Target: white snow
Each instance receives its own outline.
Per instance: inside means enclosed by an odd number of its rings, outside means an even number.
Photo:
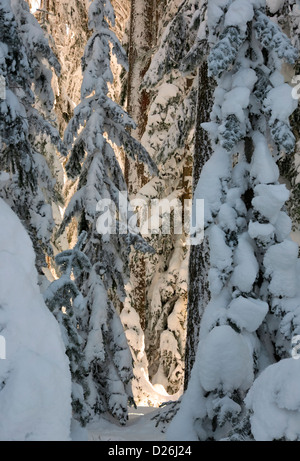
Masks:
[[[225,392],[231,392],[235,389],[247,390],[251,386],[253,379],[253,361],[248,346],[241,335],[237,333],[228,325],[222,325],[213,329],[204,340],[199,343],[198,357],[199,365],[199,376],[201,384],[206,391],[211,391],[221,389]]]
[[[210,268],[209,271],[208,275],[209,287],[210,292],[212,296],[218,296],[222,289],[224,284],[223,283],[220,276],[220,272],[218,269],[214,268]]]
[[[268,288],[271,293],[276,296],[284,296],[291,297],[295,296],[297,288],[297,271],[298,245],[292,241],[286,240],[279,244],[271,246],[267,251],[264,258],[264,265],[266,269],[266,276],[270,276],[271,280]]]
[[[284,84],[285,80],[283,75],[282,74],[282,73],[277,70],[275,70],[270,76],[270,82],[274,88],[283,84]]]
[[[228,269],[231,265],[232,261],[232,250],[227,245],[225,241],[225,235],[223,231],[217,226],[213,225],[209,231],[210,245],[210,256],[211,266],[215,267],[221,271]]]
[[[253,134],[253,140],[255,148],[254,151],[250,169],[250,173],[251,177],[256,178],[257,182],[263,184],[274,183],[278,181],[279,175],[279,169],[272,156],[270,151],[265,137],[261,133],[257,132]]]
[[[274,236],[275,232],[275,228],[272,224],[268,223],[264,224],[257,222],[250,221],[248,231],[249,234],[252,239],[258,239],[262,242],[268,243]]]
[[[236,230],[236,225],[237,215],[236,211],[232,207],[227,204],[229,203],[226,203],[221,205],[220,210],[218,216],[219,225],[220,225],[222,229],[227,230],[233,231]]]
[[[267,5],[271,13],[273,14],[275,13],[282,8],[285,0],[266,0]]]
[[[34,265],[35,257],[31,242],[25,230],[16,216],[0,198],[0,330],[6,341],[7,355],[6,360],[0,360],[0,434],[0,440],[7,441],[69,440],[71,419],[71,382],[69,366],[58,324],[44,303],[37,284],[37,273]]]
[[[30,10],[33,15],[37,10],[38,9],[41,7],[41,0],[31,0],[31,10]]]
[[[252,93],[252,91],[257,80],[256,72],[253,69],[249,68],[243,68],[240,70],[235,74],[234,75],[232,79],[232,88],[239,87],[247,87]]]
[[[252,243],[247,233],[243,233],[239,238],[238,246],[234,256],[234,269],[231,280],[233,286],[235,286],[242,292],[246,293],[251,292],[254,283],[258,272],[258,263],[256,258],[254,254]]]
[[[162,441],[166,440],[165,434],[161,431],[160,427],[155,427],[156,421],[151,419],[161,411],[152,407],[142,406],[138,406],[137,409],[131,408],[128,409],[129,420],[126,426],[121,427],[108,418],[101,418],[87,425],[88,437],[88,441]]]
[[[255,381],[248,394],[245,400],[248,408],[252,413],[250,418],[252,432],[256,441],[268,441],[284,439],[289,441],[300,440],[300,361],[290,358],[271,365],[265,369]]]
[[[208,22],[208,26],[211,28],[215,27],[218,23],[220,19],[223,15],[224,14],[224,10],[227,6],[229,2],[229,0],[210,0],[208,3],[207,10]]]
[[[227,152],[223,148],[218,148],[213,154],[206,164],[205,164],[194,194],[193,207],[197,199],[204,199],[204,213],[205,225],[212,221],[212,215],[218,212],[221,205],[222,183],[222,178],[226,178],[229,174],[230,164],[230,159]]]
[[[10,176],[9,174],[5,172],[1,172],[0,175],[0,182],[5,182],[9,180]]]
[[[268,311],[268,304],[258,299],[240,297],[234,299],[230,304],[227,315],[229,319],[235,323],[239,328],[244,329],[251,333],[257,330],[263,321]]]
[[[159,87],[159,89],[158,93],[155,99],[155,105],[159,104],[165,107],[165,105],[169,103],[169,99],[174,98],[178,95],[179,89],[176,85],[165,82]]]
[[[290,234],[292,229],[292,221],[291,219],[285,212],[281,211],[278,215],[277,219],[275,223],[276,233],[277,240],[280,242],[287,238]]]
[[[252,204],[256,210],[260,212],[261,215],[267,218],[273,225],[278,218],[281,209],[289,197],[289,192],[284,184],[274,185],[258,184],[254,189],[255,198],[252,200]]]
[[[235,0],[230,5],[227,14],[226,12],[224,27],[235,26],[239,28],[242,32],[246,32],[247,23],[252,20],[254,13],[252,3],[247,0]]]
[[[276,119],[282,121],[286,121],[290,116],[297,108],[298,104],[298,100],[295,100],[292,96],[292,87],[285,83],[270,90],[264,102],[265,109],[271,113],[270,123],[274,123]]]
[[[240,122],[244,123],[245,119],[245,115],[244,110],[249,106],[250,92],[250,88],[244,87],[236,87],[231,90],[225,94],[224,101],[222,107],[222,116],[224,120],[230,115],[235,115]]]
[[[166,435],[167,441],[192,441],[205,440],[206,432],[201,428],[201,424],[197,425],[194,422],[206,416],[206,405],[203,390],[201,386],[199,378],[200,370],[200,365],[199,361],[196,361],[192,370],[188,388],[183,396],[178,413],[172,420],[167,429]]]
[[[204,311],[201,322],[200,327],[200,331],[199,338],[204,339],[208,335],[210,331],[217,323],[226,323],[227,315],[227,308],[231,298],[231,294],[228,289],[223,289],[220,294],[214,296],[208,304]]]
[[[124,307],[120,315],[121,320],[124,327],[125,333],[133,358],[134,368],[133,366],[134,377],[132,381],[132,389],[135,403],[140,406],[145,406],[150,405],[153,407],[157,407],[164,402],[172,400],[177,400],[181,394],[181,391],[170,396],[163,387],[163,383],[157,381],[152,383],[149,379],[148,368],[148,362],[145,350],[145,336],[140,324],[139,316],[135,309],[130,305],[129,298],[125,299]]]

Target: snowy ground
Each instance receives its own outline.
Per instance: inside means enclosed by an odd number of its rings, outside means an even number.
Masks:
[[[103,418],[98,421],[93,423],[88,426],[88,440],[91,441],[165,441],[165,434],[161,432],[160,428],[155,427],[156,421],[151,419],[161,410],[151,407],[138,407],[137,409],[131,408],[129,410],[129,420],[126,426],[121,426],[111,420],[103,419]]]

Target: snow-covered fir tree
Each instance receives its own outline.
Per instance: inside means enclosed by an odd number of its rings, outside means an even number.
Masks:
[[[61,68],[61,74],[54,79],[54,88],[56,100],[55,108],[60,132],[62,135],[68,123],[72,117],[74,108],[80,101],[80,87],[82,79],[81,66],[81,58],[86,44],[91,32],[88,27],[88,18],[86,2],[75,0],[68,1],[64,0],[59,1],[55,0],[41,0],[37,1],[30,1],[35,16],[52,38],[53,46],[60,60]]]
[[[46,266],[45,255],[52,255],[51,237],[54,226],[51,203],[60,201],[53,174],[55,169],[59,169],[55,150],[46,155],[45,146],[51,144],[64,153],[64,149],[58,133],[54,127],[51,118],[54,96],[51,85],[52,74],[51,67],[58,74],[61,66],[52,51],[41,27],[29,10],[29,6],[25,1],[3,0],[0,4],[1,33],[0,38],[1,53],[0,70],[1,76],[5,81],[5,93],[0,106],[0,124],[1,148],[0,167],[1,171],[0,188],[1,197],[11,206],[25,225],[33,242],[37,257],[37,267],[42,275],[42,268]]]
[[[86,402],[89,392],[88,384],[86,378],[88,371],[84,353],[84,341],[80,334],[81,318],[84,313],[85,307],[85,300],[80,292],[76,282],[84,273],[88,273],[91,268],[90,262],[87,256],[81,251],[86,239],[86,232],[82,232],[78,239],[77,243],[73,249],[67,250],[59,254],[55,257],[55,261],[61,274],[60,278],[51,283],[44,294],[44,298],[47,305],[56,318],[60,326],[69,361],[72,378],[72,397],[73,417],[79,420],[83,426],[89,421],[91,415]]]
[[[142,141],[160,166],[160,176],[150,181],[137,193],[149,206],[149,221],[145,223],[145,227],[156,219],[162,220],[157,228],[151,230],[152,235],[148,236],[150,243],[156,250],[156,254],[146,259],[146,307],[145,342],[149,365],[149,374],[153,383],[162,383],[170,394],[175,393],[181,388],[183,381],[184,357],[186,330],[186,316],[187,286],[186,281],[188,254],[188,242],[183,228],[180,232],[175,227],[176,220],[181,221],[183,212],[178,216],[179,210],[184,207],[184,200],[190,198],[191,153],[187,146],[192,145],[193,135],[193,123],[184,123],[193,121],[195,110],[194,104],[195,90],[187,85],[180,89],[184,79],[174,78],[172,82],[164,82],[159,87],[150,109],[147,129]],[[164,152],[165,157],[158,160],[157,154]],[[161,104],[165,101],[165,107]],[[182,141],[187,139],[189,143]],[[176,124],[172,123],[175,118]]]
[[[287,183],[291,193],[287,204],[289,215],[293,222],[293,230],[297,232],[300,220],[299,210],[300,198],[299,169],[299,144],[300,134],[299,130],[300,114],[300,110],[299,105],[291,117],[291,124],[296,140],[296,148],[293,155],[282,157],[279,162],[280,173]],[[300,4],[295,0],[277,2],[267,1],[268,13],[272,20],[281,26],[290,39],[296,49],[300,49]],[[291,83],[294,87],[294,97],[298,100],[300,96],[298,93],[300,80],[299,76],[300,72],[300,58],[299,56],[294,67],[288,64],[283,67],[283,72],[286,82]]]
[[[160,428],[170,440],[283,441],[300,440],[300,271],[299,246],[300,198],[299,189],[299,42],[300,0],[0,0],[0,417],[0,440],[35,440],[106,439],[108,426],[121,435],[128,416],[128,404],[161,406],[146,423]],[[174,228],[185,200],[191,197],[205,200],[205,237],[202,243],[189,247],[188,232]],[[125,429],[124,435],[145,436],[142,417]]]
[[[63,133],[73,114],[73,110],[80,101],[80,91],[82,79],[81,64],[81,59],[86,44],[91,35],[91,31],[88,27],[88,13],[89,1],[83,2],[80,0],[29,0],[29,3],[35,16],[52,37],[51,46],[53,45],[56,53],[59,57],[61,65],[61,72],[59,76],[54,79],[54,87],[56,99],[55,108],[60,132]],[[130,9],[129,0],[113,0],[112,3],[116,13],[116,22],[113,30],[121,41],[126,25]],[[112,66],[115,79],[109,93],[117,100],[119,98],[120,88],[117,77],[121,67],[116,65],[115,59],[112,56]]]
[[[81,321],[82,336],[85,342],[85,355],[89,369],[88,384],[90,392],[87,401],[94,414],[108,411],[123,424],[127,421],[127,407],[128,399],[132,399],[130,384],[132,376],[132,360],[118,312],[125,297],[124,286],[128,276],[128,257],[131,245],[143,251],[153,251],[140,236],[135,224],[127,226],[128,221],[134,222],[126,194],[126,184],[113,146],[122,146],[128,154],[148,164],[151,172],[156,172],[156,168],[145,149],[131,137],[128,128],[135,128],[135,123],[123,109],[108,96],[108,82],[114,81],[111,69],[111,52],[115,54],[120,64],[127,68],[127,59],[118,39],[111,29],[110,24],[114,25],[115,17],[111,2],[102,0],[95,0],[89,7],[89,26],[93,32],[86,46],[82,61],[83,79],[81,90],[81,102],[77,107],[65,133],[65,140],[71,151],[66,167],[69,177],[77,180],[77,189],[66,210],[60,231],[61,233],[74,217],[78,220],[79,233],[83,230],[87,232],[87,240],[82,250],[91,262],[92,268],[87,276],[82,277],[79,288],[86,301],[86,309]]]
[[[53,83],[55,94],[55,111],[60,133],[63,134],[68,123],[73,115],[74,108],[79,104],[81,97],[82,72],[81,61],[85,46],[92,33],[88,26],[88,12],[89,2],[84,2],[77,0],[40,0],[32,1],[33,11],[39,7],[47,12],[36,10],[34,15],[42,22],[52,38],[51,45],[59,57],[61,65],[61,74],[53,79]],[[113,30],[119,39],[123,36],[129,13],[129,0],[122,1],[116,0],[111,3],[116,9],[116,22]],[[72,222],[63,235],[54,239],[55,252],[65,250],[75,245],[77,236],[76,223]],[[110,98],[118,102],[121,96],[121,85],[119,76],[123,68],[117,62],[116,56],[111,55],[111,66],[114,77],[113,83],[108,85]],[[66,206],[76,191],[76,180],[69,178],[64,175],[61,189]],[[56,212],[55,217],[56,224],[61,224],[61,216]],[[123,160],[123,151],[117,152],[119,159]]]
[[[191,153],[189,146],[193,143],[195,108],[195,97],[194,74],[183,78],[178,70],[182,49],[186,44],[189,32],[189,25],[193,12],[193,6],[186,2],[179,10],[174,19],[170,21],[170,7],[175,14],[180,1],[167,7],[158,26],[164,32],[157,51],[153,57],[150,67],[145,76],[143,87],[151,96],[151,103],[142,142],[161,169],[158,177],[154,178],[138,191],[138,197],[149,204],[150,212],[148,219],[144,224],[145,228],[158,215],[163,216],[157,235],[150,235],[149,240],[156,250],[156,254],[146,259],[146,286],[145,349],[148,360],[150,381],[154,384],[162,384],[170,395],[182,389],[184,370],[184,356],[186,331],[186,312],[187,290],[186,280],[188,253],[185,231],[174,233],[174,218],[179,209],[190,196],[191,182]],[[175,211],[158,208],[165,203],[175,206]],[[170,228],[162,229],[170,218]],[[159,206],[154,206],[155,200]]]
[[[291,221],[283,209],[289,193],[285,185],[279,183],[279,171],[276,161],[282,151],[288,156],[294,149],[295,139],[288,120],[298,104],[292,97],[292,88],[285,82],[281,73],[283,61],[294,64],[298,53],[281,29],[266,16],[266,2],[261,0],[247,1],[243,0],[208,2],[208,22],[211,50],[208,60],[209,74],[217,79],[211,122],[202,125],[210,134],[214,154],[204,167],[194,197],[205,199],[205,225],[210,247],[210,265],[209,278],[211,297],[201,321],[199,346],[190,381],[179,411],[169,427],[168,436],[171,440],[214,440],[242,438],[259,439],[259,432],[265,424],[263,432],[269,440],[291,440],[299,438],[299,429],[292,423],[300,418],[299,405],[295,400],[291,408],[288,401],[288,385],[283,377],[279,378],[278,370],[288,369],[294,387],[299,367],[296,360],[289,359],[292,337],[298,334],[298,246],[290,239]],[[274,422],[269,410],[272,405],[277,416],[281,408],[285,416],[284,420]],[[276,388],[280,395],[280,402],[276,402]],[[278,386],[285,383],[281,392]],[[269,391],[269,396],[264,402],[264,397]]]

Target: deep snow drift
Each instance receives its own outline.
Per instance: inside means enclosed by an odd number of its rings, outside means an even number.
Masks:
[[[0,360],[0,440],[12,441],[69,440],[70,436],[71,406],[71,382],[68,362],[58,324],[44,303],[37,282],[37,273],[35,267],[35,257],[31,242],[21,222],[4,201],[0,198],[0,333],[6,343],[6,359]]]

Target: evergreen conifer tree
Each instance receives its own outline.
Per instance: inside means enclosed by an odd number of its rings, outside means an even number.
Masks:
[[[146,284],[145,349],[149,365],[149,376],[152,383],[164,385],[169,394],[175,394],[182,389],[184,376],[184,359],[186,332],[186,316],[187,290],[186,275],[189,252],[186,229],[179,233],[175,223],[182,219],[179,211],[180,207],[184,208],[184,200],[190,198],[191,190],[191,170],[192,156],[191,147],[194,139],[196,88],[195,74],[187,72],[186,76],[182,76],[179,70],[180,63],[187,47],[193,41],[195,30],[189,27],[196,8],[194,1],[184,1],[177,10],[176,5],[169,5],[176,14],[170,21],[170,10],[166,9],[163,18],[168,18],[169,23],[165,25],[166,21],[162,21],[164,29],[158,49],[152,58],[151,64],[145,76],[142,86],[151,96],[151,100],[145,132],[142,138],[142,142],[158,165],[160,170],[159,177],[154,178],[138,191],[138,196],[149,203],[150,214],[149,221],[154,219],[159,213],[162,226],[149,236],[149,240],[156,250],[156,254],[146,258]],[[164,209],[163,203],[170,205],[170,210]],[[170,227],[167,225],[170,218]],[[160,203],[162,210],[158,209]]]
[[[88,402],[93,414],[108,411],[124,424],[127,419],[127,401],[132,398],[130,387],[130,381],[132,377],[132,359],[118,314],[125,296],[124,286],[128,277],[128,257],[131,245],[143,251],[152,251],[151,247],[142,239],[135,225],[126,194],[126,184],[116,156],[116,146],[123,147],[127,153],[140,161],[148,164],[151,172],[156,172],[156,168],[145,149],[130,135],[128,128],[135,128],[135,123],[123,109],[108,96],[108,83],[114,81],[111,69],[111,51],[117,58],[119,63],[127,69],[126,55],[110,25],[114,25],[115,17],[111,3],[107,0],[96,0],[91,3],[89,10],[89,26],[93,32],[87,44],[82,61],[83,79],[81,90],[81,103],[75,108],[74,115],[65,131],[65,140],[71,151],[66,167],[69,177],[78,180],[77,189],[66,210],[60,231],[62,232],[75,216],[79,221],[79,233],[83,230],[87,232],[87,240],[82,250],[89,259],[92,267],[88,275],[82,278],[79,288],[86,301],[86,308],[82,323],[82,336],[85,342],[85,354],[89,372],[88,383],[90,391]],[[109,211],[105,209],[108,203]]]
[[[205,199],[205,227],[209,237],[210,255],[209,278],[211,297],[201,321],[199,346],[190,382],[179,412],[170,425],[168,435],[171,439],[218,440],[229,437],[235,431],[252,438],[259,415],[250,422],[245,416],[258,395],[253,390],[248,401],[244,400],[256,376],[268,366],[289,356],[291,340],[298,331],[297,313],[298,305],[296,281],[298,246],[290,239],[291,221],[283,209],[289,194],[285,185],[279,183],[279,171],[276,161],[283,150],[287,156],[294,150],[295,140],[288,120],[296,107],[289,85],[285,83],[281,72],[282,60],[294,65],[298,53],[278,26],[267,17],[265,1],[234,0],[222,2],[212,1],[208,3],[208,22],[211,50],[208,60],[209,74],[217,79],[217,88],[214,94],[214,105],[210,122],[203,125],[210,135],[214,154],[205,165],[196,189],[195,198]],[[282,436],[289,440],[290,433],[282,427]],[[297,375],[296,360],[292,366],[293,376]],[[186,421],[185,430],[179,423],[183,417]]]
[[[44,155],[44,144],[49,141],[64,154],[65,150],[57,131],[49,120],[54,101],[54,95],[51,87],[52,67],[56,73],[60,72],[59,62],[49,46],[48,40],[36,19],[30,12],[28,4],[24,1],[2,0],[0,4],[0,19],[1,23],[0,42],[1,52],[0,73],[5,82],[5,94],[0,106],[0,126],[1,146],[0,167],[1,171],[0,190],[1,197],[12,207],[26,227],[32,240],[37,256],[37,267],[42,275],[42,269],[45,265],[45,254],[52,255],[51,238],[54,225],[51,204],[52,200],[58,200],[57,192],[51,170]]]
[[[299,105],[291,117],[291,124],[296,140],[296,148],[292,155],[286,156],[282,156],[279,161],[279,165],[281,176],[287,180],[291,193],[287,205],[288,212],[293,222],[293,230],[296,232],[299,226],[300,218],[299,212],[300,208],[299,159],[299,145],[300,133],[299,129],[300,115],[300,110]],[[282,27],[289,37],[293,45],[296,49],[300,49],[300,4],[295,0],[289,0],[282,2],[277,2],[267,1],[268,15]],[[298,56],[295,66],[285,65],[283,71],[286,83],[292,82],[294,88],[293,92],[294,98],[299,100],[300,96],[299,91],[300,57]]]
[[[74,417],[79,420],[83,426],[89,421],[91,415],[86,402],[89,392],[87,380],[88,370],[84,354],[84,341],[81,335],[81,318],[84,314],[85,307],[85,301],[78,288],[77,284],[77,280],[91,269],[91,264],[87,257],[81,250],[86,239],[86,232],[82,232],[77,243],[73,249],[67,250],[57,255],[55,260],[61,274],[60,278],[52,282],[47,289],[44,295],[45,302],[59,323],[66,349],[66,353],[69,359],[72,381],[72,404]]]

